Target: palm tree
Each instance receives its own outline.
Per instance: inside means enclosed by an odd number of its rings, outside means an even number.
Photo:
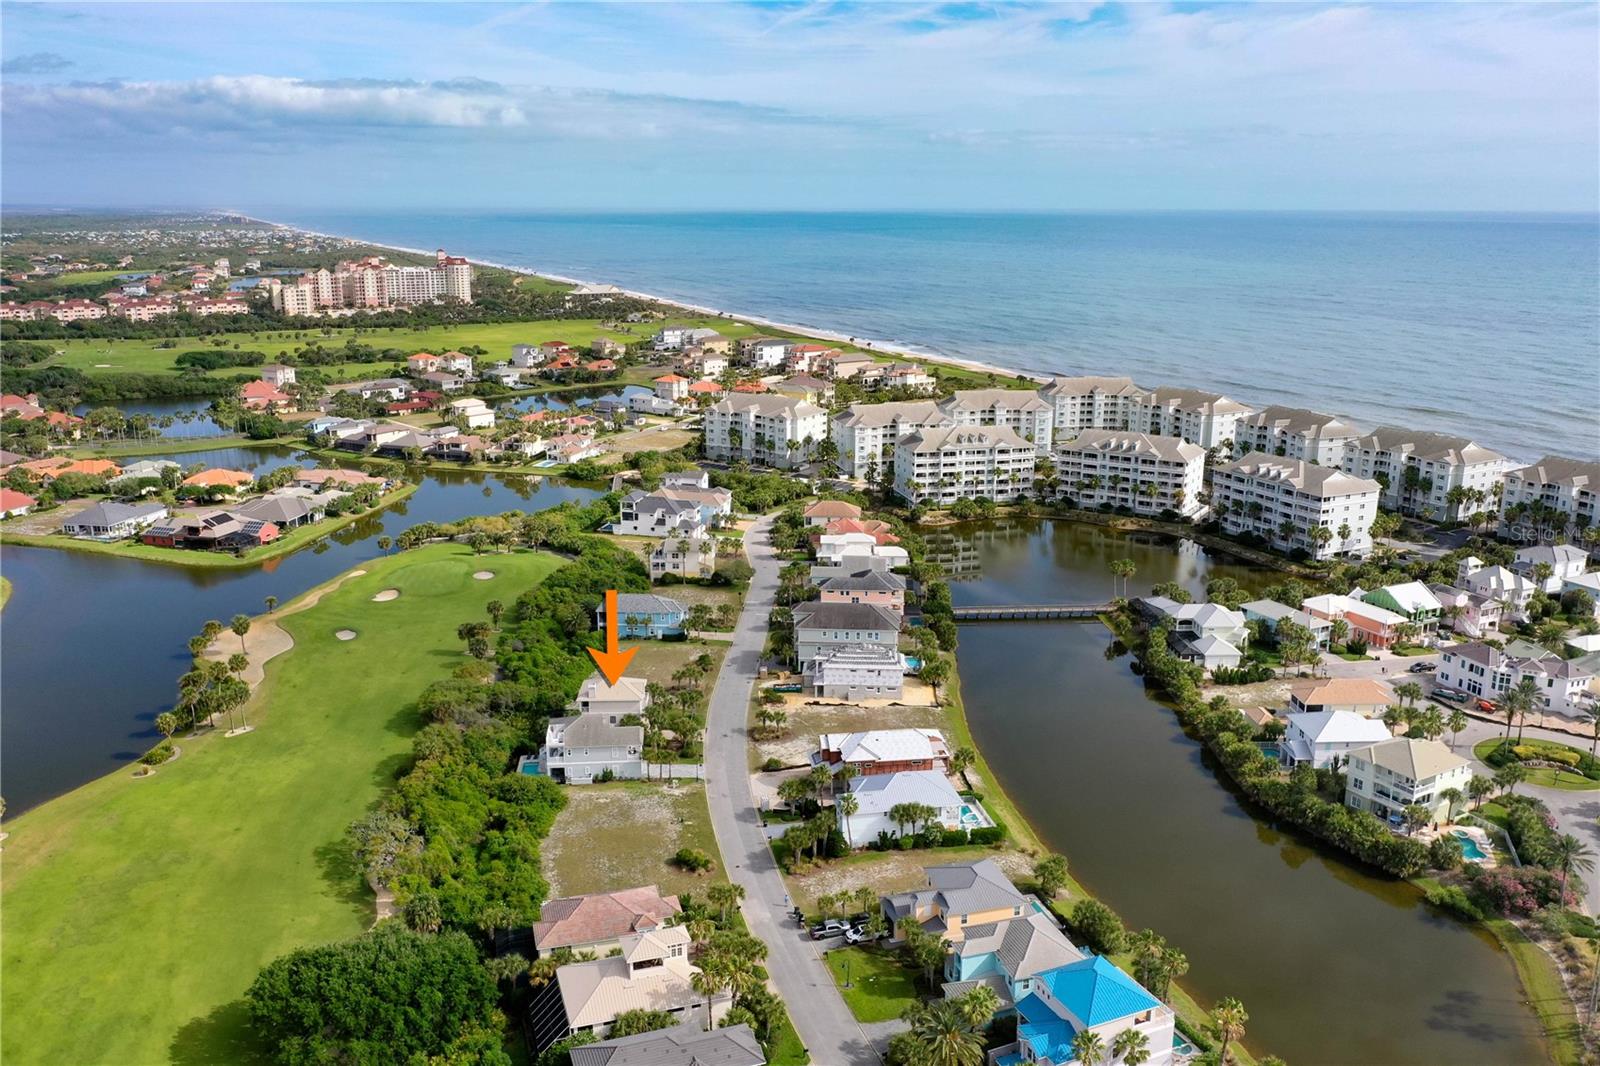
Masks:
[[[1454,822],[1458,806],[1464,801],[1465,797],[1461,790],[1453,787],[1442,790],[1438,795],[1447,802],[1446,822]]]
[[[705,997],[707,1013],[706,1030],[714,1029],[713,1010],[713,1000],[730,983],[722,960],[712,957],[702,957],[699,969],[691,975],[691,987],[696,993]]]
[[[921,1052],[921,1062],[927,1066],[981,1066],[985,1058],[984,1044],[955,1001],[936,1000],[923,1004],[914,1004],[903,1017],[909,1024],[909,1032]]]
[[[1561,892],[1564,899],[1569,875],[1575,871],[1586,873],[1594,869],[1594,862],[1591,851],[1585,843],[1571,834],[1563,834],[1550,844],[1551,859],[1561,876]]]
[[[972,748],[964,746],[951,753],[949,761],[949,771],[960,775],[964,787],[970,790],[971,786],[966,772],[972,768],[975,762],[975,753]],[[1596,709],[1597,720],[1600,720],[1600,708]],[[1600,735],[1600,725],[1597,725],[1597,735]]]
[[[1118,1034],[1112,1044],[1112,1057],[1127,1066],[1140,1066],[1150,1058],[1148,1037],[1138,1029],[1129,1028]]]
[[[1447,725],[1452,735],[1451,748],[1455,748],[1459,733],[1467,727],[1468,721],[1466,714],[1460,707],[1456,707],[1451,712],[1447,721]],[[1596,737],[1600,739],[1600,720],[1596,720]]]
[[[236,614],[231,620],[229,629],[241,639],[241,651],[247,651],[244,638],[251,628],[251,619],[245,614]]]
[[[853,849],[854,845],[850,835],[850,818],[859,811],[859,801],[855,793],[845,793],[837,799],[836,806],[840,816],[839,820],[841,828],[844,832],[847,846]]]
[[[987,984],[979,984],[958,998],[957,1005],[968,1022],[975,1030],[981,1030],[987,1027],[1001,1006],[997,993]]]
[[[1584,719],[1591,725],[1593,736],[1591,747],[1591,754],[1595,755],[1597,746],[1600,746],[1600,703],[1591,706],[1583,712]]]
[[[1527,777],[1527,768],[1520,763],[1512,762],[1499,767],[1493,775],[1494,784],[1504,791],[1514,793],[1515,786]]]
[[[1231,1062],[1230,1045],[1242,1039],[1245,1033],[1245,1026],[1249,1017],[1242,1003],[1235,997],[1224,997],[1212,1011],[1212,1024],[1220,1042],[1218,1061],[1224,1064]]]
[[[276,596],[269,595],[265,597],[265,603],[268,613],[271,613],[276,607],[279,601]]]
[[[1081,1029],[1074,1035],[1072,1046],[1074,1056],[1082,1066],[1096,1066],[1105,1061],[1105,1046],[1102,1036],[1090,1029]]]
[[[1481,805],[1483,800],[1492,795],[1496,787],[1496,783],[1488,778],[1474,774],[1468,782],[1467,792],[1473,801],[1475,809]]]

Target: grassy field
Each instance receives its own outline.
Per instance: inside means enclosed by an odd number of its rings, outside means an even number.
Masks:
[[[707,885],[725,879],[707,807],[703,783],[684,781],[668,784],[652,782],[616,782],[567,788],[568,806],[561,812],[542,852],[544,872],[551,884],[553,897],[614,890],[649,884],[659,885],[665,894],[689,892],[702,897]],[[668,861],[683,846],[698,849],[715,858],[717,869],[698,875],[680,869]]]
[[[0,542],[119,557],[199,569],[239,569],[257,566],[268,560],[286,555],[376,512],[368,511],[328,519],[292,530],[267,545],[250,551],[241,557],[229,553],[160,547],[127,540],[103,542],[70,537],[59,533],[46,535],[11,532],[0,525]],[[399,502],[414,493],[421,486],[412,483],[394,490],[382,498],[378,511]]]
[[[694,641],[672,642],[647,640],[643,641],[621,641],[620,646],[624,649],[631,647],[638,649],[626,671],[628,676],[640,677],[671,687],[672,675],[686,663],[702,654],[710,654],[713,660],[713,667],[707,678],[715,679],[727,647],[719,643],[702,644]]]
[[[412,700],[428,682],[445,676],[462,655],[454,628],[463,619],[480,617],[489,599],[509,601],[561,564],[556,556],[523,552],[496,557],[494,581],[473,580],[483,562],[461,545],[437,545],[365,563],[367,574],[348,580],[301,613],[281,607],[274,618],[295,640],[295,648],[269,662],[248,716],[258,729],[242,737],[179,737],[182,755],[146,780],[118,770],[7,823],[3,1027],[0,1057],[13,1064],[258,1062],[240,998],[262,965],[294,948],[357,935],[373,922],[372,895],[347,856],[342,835],[404,771],[417,721]],[[387,587],[403,591],[397,600],[379,605],[370,598]],[[356,630],[352,641],[335,640],[335,630]]]
[[[1567,791],[1581,791],[1600,790],[1600,781],[1593,780],[1574,770],[1539,766],[1526,766],[1525,784]],[[1473,754],[1476,759],[1486,762],[1488,757],[1503,741],[1497,736],[1480,741],[1473,746]],[[1528,739],[1525,743],[1534,748],[1577,753],[1581,753],[1580,749],[1553,741]]]
[[[858,1021],[868,1023],[895,1020],[917,999],[916,973],[903,965],[896,953],[869,947],[844,947],[827,952],[824,956],[825,963],[839,986],[840,993]],[[846,966],[850,987],[846,987]]]

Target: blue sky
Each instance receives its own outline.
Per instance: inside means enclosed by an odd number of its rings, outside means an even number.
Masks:
[[[809,4],[72,5],[7,3],[0,8],[1,174],[7,204],[565,209],[1142,208],[1594,210],[1600,197],[1600,6],[1545,4]]]

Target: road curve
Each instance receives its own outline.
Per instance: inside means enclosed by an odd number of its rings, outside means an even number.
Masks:
[[[852,1017],[812,941],[788,918],[789,904],[785,884],[763,836],[750,786],[747,727],[749,704],[777,590],[779,566],[768,538],[772,520],[768,515],[747,531],[743,542],[754,573],[729,650],[722,663],[709,703],[704,759],[707,772],[707,794],[712,824],[729,879],[746,890],[743,911],[750,931],[768,945],[767,969],[813,1062],[821,1066],[879,1066],[881,1060],[860,1024]]]

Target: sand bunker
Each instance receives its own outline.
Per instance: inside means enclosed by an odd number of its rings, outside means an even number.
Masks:
[[[483,570],[475,572],[472,576],[475,580],[488,580],[493,578],[497,575],[492,571]]]
[[[371,597],[372,601],[377,602],[386,602],[391,601],[399,597],[400,593],[398,589],[391,588],[383,590]]]
[[[336,631],[335,636],[342,641],[347,641],[355,639],[357,635],[356,631],[346,629]]]

